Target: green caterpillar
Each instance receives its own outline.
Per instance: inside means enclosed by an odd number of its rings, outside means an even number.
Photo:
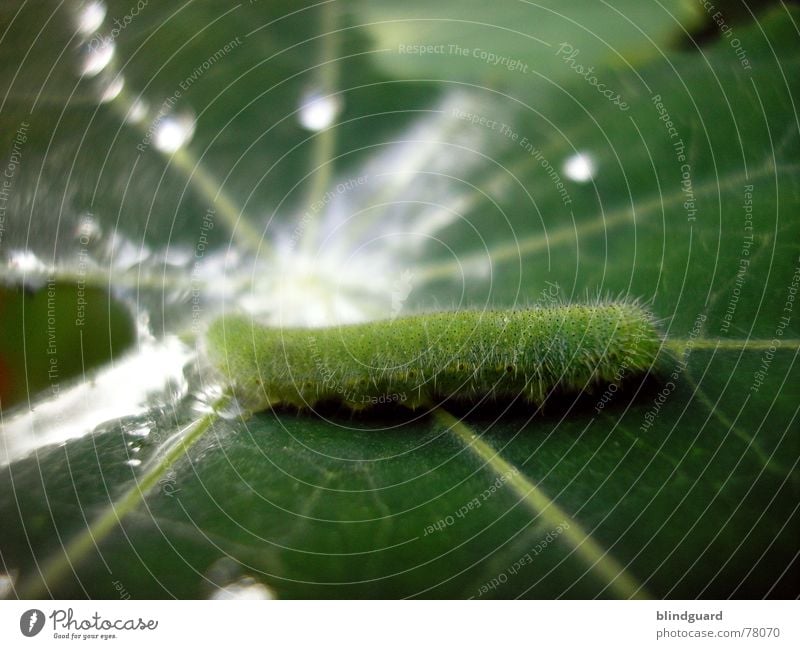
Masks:
[[[656,360],[662,340],[650,314],[635,302],[612,302],[587,305],[562,305],[516,310],[438,312],[370,323],[317,329],[266,327],[243,316],[228,316],[214,321],[207,332],[206,345],[210,360],[233,386],[237,398],[249,409],[258,410],[282,404],[306,409],[324,401],[340,401],[356,411],[379,403],[398,402],[414,408],[442,399],[480,400],[484,398],[508,400],[521,396],[533,403],[542,403],[552,390],[575,392],[596,384],[613,382],[621,369],[627,374],[647,371]]]

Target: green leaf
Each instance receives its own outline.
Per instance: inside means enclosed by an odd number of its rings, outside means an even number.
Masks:
[[[628,0],[599,3],[588,3],[578,0],[504,3],[502,12],[497,6],[473,0],[439,3],[414,0],[400,4],[381,0],[362,3],[363,21],[381,51],[377,61],[388,71],[396,76],[465,80],[515,87],[536,82],[538,77],[558,81],[567,81],[572,71],[556,53],[562,43],[570,45],[580,53],[577,58],[597,67],[630,68],[660,55],[663,44],[672,43],[699,23],[703,12],[701,5],[675,0],[657,5]],[[515,83],[512,77],[528,77]]]
[[[207,597],[224,587],[261,584],[260,594],[290,597],[796,597],[800,441],[797,435],[798,280],[798,101],[797,10],[782,8],[734,32],[747,54],[748,70],[725,35],[702,51],[674,51],[663,44],[678,32],[672,22],[620,9],[661,45],[643,47],[627,22],[598,24],[596,39],[565,18],[536,27],[536,37],[579,45],[579,62],[630,105],[623,111],[551,52],[538,82],[510,73],[484,87],[450,58],[408,58],[363,52],[406,39],[466,42],[512,56],[542,56],[499,27],[521,29],[517,5],[494,26],[475,26],[457,35],[412,21],[380,24],[394,15],[382,7],[340,15],[339,74],[345,108],[335,129],[307,137],[289,120],[304,82],[329,83],[336,75],[290,78],[309,64],[287,51],[252,72],[259,81],[215,95],[253,62],[296,45],[312,59],[320,46],[303,43],[315,29],[303,13],[258,31],[260,52],[251,40],[214,82],[194,87],[195,112],[209,108],[191,145],[172,159],[148,150],[136,164],[132,184],[140,189],[165,172],[153,228],[143,216],[123,223],[135,240],[197,242],[201,216],[212,202],[235,218],[214,232],[217,247],[235,246],[247,261],[213,280],[243,280],[248,289],[222,298],[226,309],[287,304],[263,289],[262,281],[285,282],[299,302],[329,299],[365,313],[389,316],[392,281],[411,268],[415,283],[403,310],[522,305],[553,298],[579,301],[598,294],[639,297],[660,317],[671,358],[657,375],[625,377],[609,391],[550,399],[540,410],[522,404],[443,404],[432,412],[377,409],[357,415],[335,407],[315,414],[277,409],[244,417],[229,405],[207,414],[218,392],[202,365],[187,368],[188,395],[159,401],[145,413],[108,422],[87,436],[41,449],[6,466],[0,475],[0,553],[22,596],[118,597],[120,585],[133,597]],[[366,175],[367,183],[332,198],[334,209],[313,212],[310,256],[321,264],[311,288],[288,273],[282,246],[321,187]],[[571,179],[564,165],[578,152],[591,162],[592,180]],[[164,317],[162,330],[180,331],[192,306],[186,294],[177,301],[184,319]],[[264,248],[246,248],[238,217],[265,238]],[[189,70],[211,52],[180,55],[171,64]],[[634,68],[615,59],[632,50],[648,61]],[[323,261],[339,245],[344,250],[327,276]],[[132,211],[153,198],[152,187],[133,198]],[[433,18],[437,10],[414,6],[405,14]],[[167,73],[162,90],[186,76],[177,70]],[[109,194],[107,212],[116,215],[123,202]],[[123,129],[120,136],[134,145],[142,135]],[[144,87],[148,78],[140,69],[132,87]],[[238,31],[220,26],[221,43]],[[243,21],[250,7],[223,20]],[[228,205],[209,189],[222,186]],[[191,174],[201,160],[205,175]]]

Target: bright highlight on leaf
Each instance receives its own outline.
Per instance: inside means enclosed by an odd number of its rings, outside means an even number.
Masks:
[[[224,317],[213,323],[207,335],[207,351],[213,363],[234,387],[236,396],[245,406],[257,410],[283,404],[305,409],[326,401],[338,401],[355,410],[386,403],[400,403],[415,408],[444,398],[470,401],[523,398],[532,403],[542,403],[551,391],[578,392],[593,385],[611,382],[622,366],[631,374],[647,371],[655,362],[662,340],[650,314],[635,302],[617,302],[585,305],[564,305],[518,310],[439,312],[365,324],[318,329],[266,327],[243,316]]]

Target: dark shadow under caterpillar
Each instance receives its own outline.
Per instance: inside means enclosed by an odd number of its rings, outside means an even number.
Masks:
[[[414,408],[447,398],[474,401],[486,398],[508,400],[521,396],[533,403],[541,403],[552,390],[576,392],[591,386],[614,381],[621,367],[628,376],[647,371],[655,363],[662,340],[650,314],[635,302],[610,302],[586,305],[562,305],[527,309],[428,313],[384,321],[319,329],[267,327],[245,316],[227,316],[212,323],[206,337],[207,352],[214,366],[223,373],[242,405],[255,411],[283,404],[305,409],[324,401],[337,401],[355,409],[396,402]]]

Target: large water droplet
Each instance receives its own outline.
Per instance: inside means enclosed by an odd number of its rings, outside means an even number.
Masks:
[[[316,91],[312,91],[304,94],[301,100],[298,115],[298,120],[301,126],[307,130],[316,131],[321,130],[330,126],[341,111],[342,107],[342,101],[338,95],[324,95]]]
[[[190,141],[194,134],[195,128],[195,120],[193,115],[187,112],[183,112],[178,114],[165,116],[158,123],[155,130],[153,141],[155,147],[159,150],[165,153],[173,153]]]
[[[573,181],[582,183],[590,181],[594,177],[595,169],[595,165],[593,159],[588,154],[582,153],[576,153],[568,158],[564,164],[563,171],[566,177]]]
[[[157,432],[157,409],[161,408],[169,414],[163,416],[163,421],[174,421],[175,407],[165,402],[164,389],[172,377],[181,380],[184,365],[191,358],[192,350],[176,337],[169,336],[162,340],[139,344],[136,352],[119,358],[93,375],[91,379],[62,389],[58,399],[43,399],[36,402],[31,410],[26,409],[3,419],[3,441],[0,445],[0,466],[10,463],[48,445],[60,443],[87,435],[106,422],[111,422],[119,430],[119,418],[135,417],[124,423],[122,430],[126,433],[126,441],[138,441],[142,444],[148,443],[152,434]],[[145,426],[152,433],[146,436]]]

